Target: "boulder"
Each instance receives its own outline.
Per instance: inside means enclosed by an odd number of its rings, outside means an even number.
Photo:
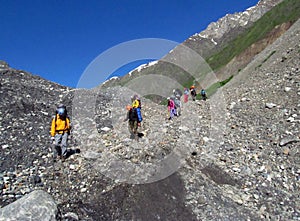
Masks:
[[[14,202],[0,209],[0,220],[10,220],[35,221],[33,220],[40,221],[55,221],[57,216],[58,212],[57,206],[53,199],[49,194],[44,191],[40,190],[36,190]]]
[[[0,69],[5,69],[9,68],[9,67],[8,63],[2,60],[0,60]]]

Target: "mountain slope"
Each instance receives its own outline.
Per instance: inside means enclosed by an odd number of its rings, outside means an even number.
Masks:
[[[239,55],[243,58],[242,59],[246,57],[239,54],[244,53],[251,53],[250,58],[257,54],[264,49],[267,45],[271,44],[295,22],[300,16],[300,5],[299,1],[291,0],[287,0],[277,5],[264,15],[258,20],[249,28],[244,32],[240,34],[221,49],[218,53],[214,54],[207,59],[207,61],[213,70],[218,70],[223,66],[227,64],[235,57]],[[245,58],[244,65],[250,61]],[[244,66],[240,66],[236,68],[242,68]],[[235,70],[236,73],[238,69]]]
[[[126,85],[135,78],[151,74],[157,74],[171,78],[178,82],[182,88],[191,86],[193,84],[197,85],[198,90],[203,87],[207,88],[216,82],[209,83],[203,80],[203,75],[210,72],[214,72],[218,81],[225,81],[236,75],[258,54],[266,47],[271,44],[287,30],[300,16],[299,11],[300,3],[296,0],[275,1],[269,0],[265,0],[260,2],[255,6],[250,8],[244,12],[228,15],[209,25],[206,30],[192,36],[159,61],[156,65],[137,71],[133,71],[132,75],[125,75],[122,79],[113,80],[105,84],[104,87],[116,85]],[[186,47],[197,53],[206,61],[210,68],[199,69],[196,74],[191,74],[184,70],[176,64],[169,63],[173,57],[179,60],[184,60],[188,55],[185,53]],[[214,92],[215,84],[208,90]],[[202,62],[200,58],[199,62]]]

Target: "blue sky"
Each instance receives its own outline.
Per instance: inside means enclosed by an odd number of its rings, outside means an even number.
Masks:
[[[76,87],[81,76],[92,61],[100,55],[111,48],[128,41],[146,38],[159,38],[181,43],[190,36],[205,29],[208,25],[229,13],[240,12],[256,4],[259,0],[175,0],[171,1],[163,0],[152,1],[148,0],[68,0],[38,0],[34,1],[28,0],[0,0],[1,9],[0,18],[1,33],[0,38],[0,60],[5,60],[14,68],[24,70],[52,81],[67,86]],[[130,64],[130,69],[142,62],[138,61],[135,65]],[[100,69],[98,74],[109,74],[101,73]]]

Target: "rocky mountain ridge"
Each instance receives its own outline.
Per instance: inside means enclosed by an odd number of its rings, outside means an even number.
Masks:
[[[230,35],[230,32],[235,32],[235,29],[246,28],[250,26],[269,10],[282,1],[283,0],[261,0],[254,6],[249,8],[243,12],[239,12],[232,14],[228,14],[220,19],[216,22],[210,23],[207,28],[203,31],[195,34],[187,40],[196,41],[207,40],[212,42],[215,46],[219,42],[224,41],[226,35]]]

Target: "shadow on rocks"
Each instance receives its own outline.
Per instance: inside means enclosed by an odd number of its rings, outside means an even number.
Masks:
[[[174,174],[163,180],[154,183],[137,185],[123,184],[104,194],[99,194],[90,202],[92,214],[88,214],[95,220],[107,219],[108,220],[188,220],[190,221],[197,220],[191,209],[185,205],[185,190],[183,181],[177,173]]]
[[[145,135],[144,134],[139,132],[138,135],[139,138],[141,138]]]
[[[66,159],[73,155],[81,152],[79,148],[75,148],[77,149],[68,149],[66,156]]]

